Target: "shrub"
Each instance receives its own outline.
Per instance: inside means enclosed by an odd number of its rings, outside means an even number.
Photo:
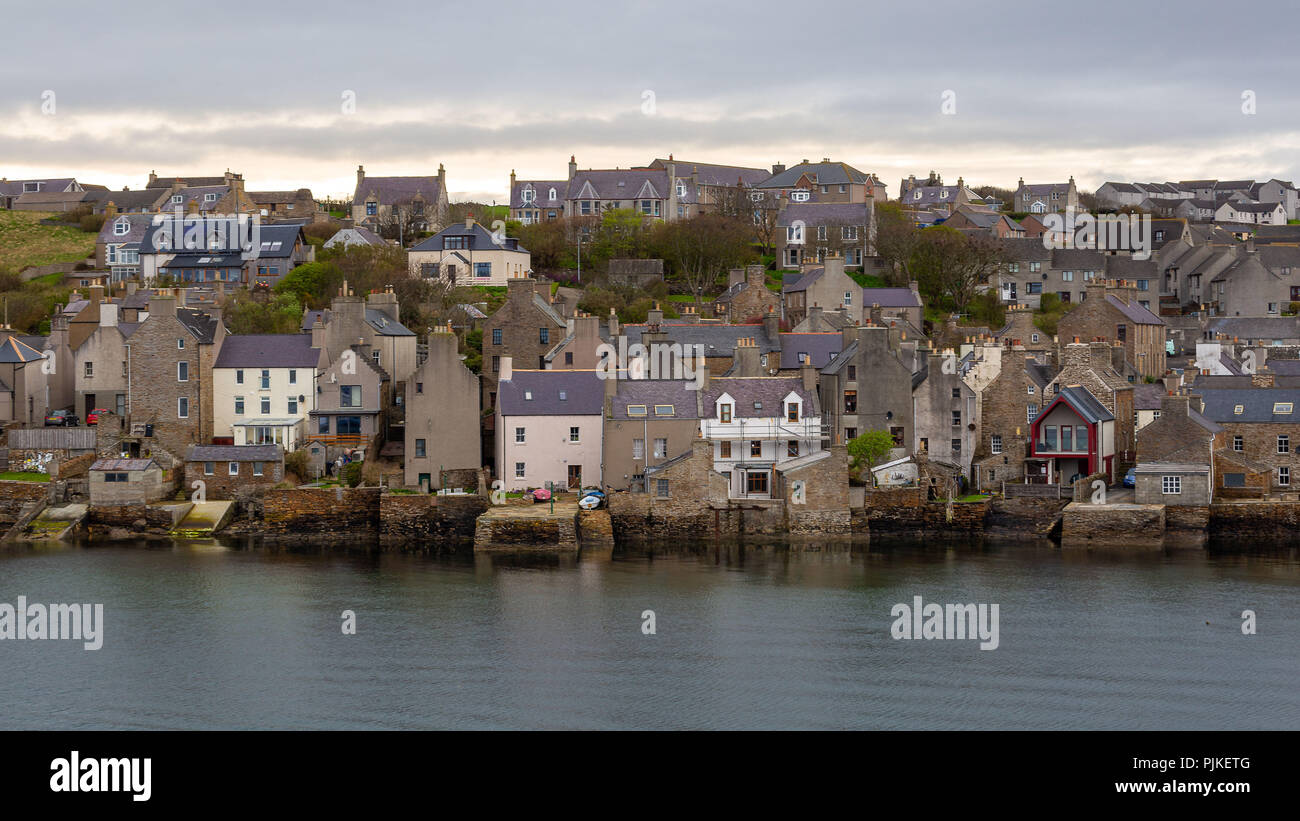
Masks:
[[[306,450],[298,450],[285,455],[284,464],[286,473],[292,473],[301,481],[305,481],[309,479],[308,454]]]
[[[364,462],[358,461],[354,461],[344,465],[341,472],[340,478],[343,483],[349,487],[356,487],[361,483],[362,473]]]
[[[105,221],[105,215],[87,214],[89,215],[82,216],[79,222],[80,227],[83,232],[92,233],[98,233],[101,229]]]

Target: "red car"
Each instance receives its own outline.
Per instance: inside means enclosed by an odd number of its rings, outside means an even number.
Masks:
[[[111,413],[110,409],[100,408],[96,408],[89,411],[86,416],[86,425],[96,425],[101,414]]]

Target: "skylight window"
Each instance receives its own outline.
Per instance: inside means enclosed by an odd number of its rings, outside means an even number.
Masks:
[[[638,405],[628,405],[627,410],[628,416],[647,416],[647,406],[643,404]]]
[[[1273,410],[1273,414],[1291,414],[1293,410],[1293,403],[1286,402],[1288,403],[1274,403]]]
[[[1237,404],[1234,408],[1234,414],[1239,415],[1243,413],[1244,409],[1243,405]]]
[[[533,398],[532,393],[530,390],[526,390],[528,391],[525,391],[525,400],[529,400],[530,402]]]

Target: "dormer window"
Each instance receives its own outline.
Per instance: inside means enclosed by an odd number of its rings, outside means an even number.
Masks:
[[[184,201],[184,196],[179,194],[171,196],[171,204],[182,204]]]
[[[732,420],[732,414],[733,406],[728,403],[720,405],[718,410],[719,416],[719,421],[722,423],[730,423]]]
[[[799,403],[791,402],[787,404],[787,422],[797,422],[799,418]]]
[[[557,199],[557,190],[553,187],[549,189],[549,200],[553,201]]]
[[[123,236],[129,233],[130,227],[130,220],[122,219],[114,223],[114,236]]]
[[[806,191],[794,191],[789,195],[792,202],[807,202],[810,198],[810,192]]]
[[[679,181],[676,186],[676,189],[678,198],[685,198],[687,194],[686,193],[686,187],[685,183]]]
[[[529,187],[522,192],[522,199],[525,204],[532,204],[535,199],[535,191]]]
[[[217,193],[206,193],[204,196],[204,202],[215,202],[217,199]]]
[[[42,186],[41,182],[38,181],[34,182],[23,182],[23,193],[32,193],[39,192]]]

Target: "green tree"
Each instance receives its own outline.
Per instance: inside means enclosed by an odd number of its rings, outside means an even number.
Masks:
[[[847,449],[850,459],[850,469],[856,475],[860,476],[863,468],[873,467],[887,456],[895,446],[893,438],[887,431],[879,430],[868,430],[848,442]]]

